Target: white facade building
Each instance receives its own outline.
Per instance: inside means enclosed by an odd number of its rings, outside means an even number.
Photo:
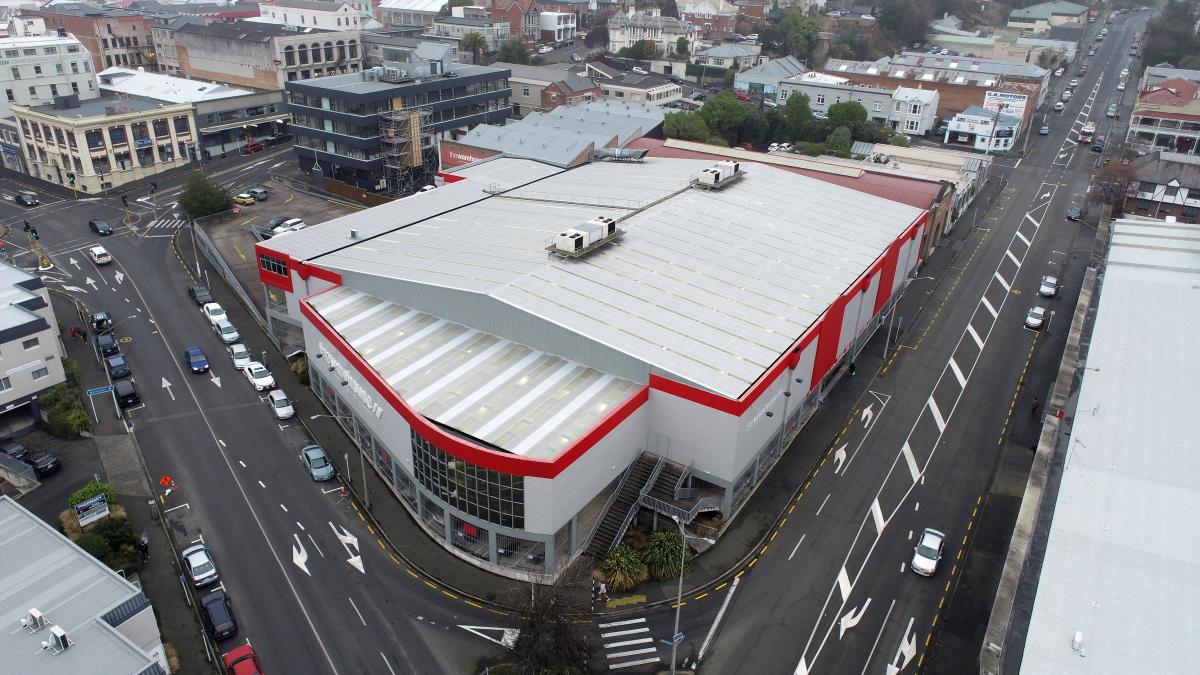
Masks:
[[[830,105],[852,101],[860,103],[866,110],[869,119],[887,125],[896,130],[909,135],[924,135],[934,128],[936,111],[939,100],[938,91],[899,87],[895,90],[854,83],[846,78],[816,71],[810,71],[780,81],[778,100],[785,105],[788,97],[800,92],[808,97],[811,110],[820,115],[827,115]]]
[[[574,12],[555,12],[543,11],[538,14],[542,40],[556,42],[574,39],[577,35],[576,16]]]
[[[691,45],[696,31],[691,24],[676,18],[662,16],[656,8],[643,13],[615,14],[608,22],[609,36],[609,52],[616,52],[623,48],[630,47],[640,41],[648,41],[655,44],[659,54],[672,53],[680,37],[686,38]]]
[[[939,92],[932,89],[918,89],[906,87],[897,87],[892,94],[892,108],[888,116],[888,123],[894,129],[908,135],[925,135],[935,127],[936,113],[940,100]]]
[[[406,26],[431,27],[435,19],[439,17],[441,10],[448,4],[448,0],[381,0],[376,8],[376,18],[388,26]]]
[[[361,12],[349,2],[322,2],[314,0],[275,0],[269,3],[264,2],[259,5],[260,15],[266,22],[305,28],[316,28],[335,31],[369,29],[379,24],[370,17],[362,17]],[[363,25],[368,21],[373,25]]]
[[[0,117],[12,116],[11,104],[34,106],[53,103],[55,97],[76,94],[82,100],[99,98],[100,92],[96,87],[91,55],[73,35],[60,36],[55,32],[46,30],[43,18],[11,19],[9,26],[9,37],[0,38],[0,86],[6,95],[0,99]]]
[[[963,144],[978,150],[990,152],[1006,152],[1014,146],[1020,129],[1021,118],[1016,117],[988,110],[978,106],[972,106],[952,117],[948,122],[948,129],[944,138],[945,143]]]
[[[41,279],[8,264],[0,263],[0,412],[28,404],[33,398],[65,380],[62,362],[63,350],[59,338],[58,325],[49,302],[48,291]]]

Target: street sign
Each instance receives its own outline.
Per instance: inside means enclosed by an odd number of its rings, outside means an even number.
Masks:
[[[109,508],[107,504],[105,495],[103,493],[74,506],[81,528],[89,524],[109,515]]]
[[[664,644],[672,646],[676,646],[682,642],[684,638],[684,634],[680,632],[674,635],[672,639],[668,640],[664,639],[659,640]]]
[[[100,387],[92,388],[87,390],[87,395],[92,396],[108,393],[114,390],[114,385],[107,385]]]

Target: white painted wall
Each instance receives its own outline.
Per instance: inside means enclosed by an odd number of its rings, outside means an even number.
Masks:
[[[668,458],[685,466],[694,461],[696,470],[731,482],[735,476],[731,473],[736,463],[735,452],[737,444],[737,418],[733,416],[672,395],[664,392],[651,389],[649,395],[649,430],[665,437],[671,441]]]

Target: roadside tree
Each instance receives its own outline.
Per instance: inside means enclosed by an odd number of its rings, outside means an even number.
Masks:
[[[228,191],[210,179],[200,171],[194,171],[188,176],[178,202],[179,211],[185,219],[196,219],[229,210],[232,206],[231,198]]]

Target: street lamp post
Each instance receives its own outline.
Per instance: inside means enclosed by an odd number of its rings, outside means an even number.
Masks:
[[[681,549],[680,570],[678,582],[676,608],[672,641],[671,667],[670,671],[671,675],[675,675],[677,666],[677,648],[680,641],[679,636],[680,613],[682,602],[682,589],[684,572],[686,561],[686,553],[687,549],[686,538],[684,534],[684,526],[679,516],[670,516],[675,522],[679,530],[681,538]]]
[[[368,510],[371,508],[369,491],[366,478],[365,465],[365,452],[360,446],[360,474],[362,475],[364,503]],[[321,414],[310,416],[309,420],[315,420],[319,418],[329,418],[343,420],[347,420],[352,419],[346,416]]]

